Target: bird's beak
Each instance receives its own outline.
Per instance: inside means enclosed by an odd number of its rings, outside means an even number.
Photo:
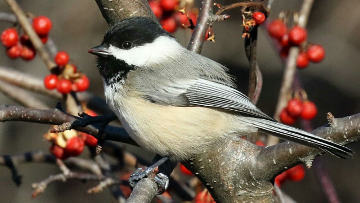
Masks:
[[[88,54],[89,53],[99,56],[106,56],[110,55],[110,54],[107,47],[103,45],[99,45],[99,46],[94,47],[88,50]]]

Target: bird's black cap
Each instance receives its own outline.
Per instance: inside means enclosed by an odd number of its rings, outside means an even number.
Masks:
[[[102,44],[107,45],[112,45],[122,49],[128,49],[127,42],[131,42],[131,47],[139,46],[144,44],[153,42],[157,37],[165,35],[172,36],[164,30],[162,28],[158,23],[154,21],[150,18],[142,17],[132,17],[134,18],[129,18],[121,21],[117,23],[108,30],[104,37]]]

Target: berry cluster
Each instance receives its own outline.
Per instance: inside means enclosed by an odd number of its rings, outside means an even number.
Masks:
[[[303,179],[305,176],[305,169],[303,165],[299,164],[283,172],[277,176],[276,177],[274,183],[279,187],[287,180],[289,180],[297,182],[303,180]]]
[[[287,106],[281,111],[280,115],[280,119],[282,123],[289,125],[293,125],[299,117],[306,120],[310,120],[314,118],[315,117],[317,113],[317,109],[316,105],[312,102],[307,100],[303,101],[302,100],[297,98],[292,98],[294,99],[289,100]]]
[[[72,64],[69,64],[69,56],[65,51],[61,51],[56,54],[54,60],[58,67],[59,74],[53,74],[47,75],[44,79],[44,86],[50,90],[55,89],[62,94],[66,94],[72,91],[79,92],[87,90],[90,85],[90,82],[87,76],[79,72],[78,71],[76,66]]]
[[[270,36],[276,39],[279,43],[281,47],[280,55],[283,57],[287,57],[290,46],[300,46],[301,51],[297,58],[297,67],[301,69],[305,68],[309,65],[310,61],[316,63],[317,63],[323,60],[325,56],[325,52],[324,48],[320,45],[314,44],[306,45],[307,37],[307,31],[303,28],[299,26],[295,25],[289,31],[287,26],[282,19],[276,19],[271,22],[268,27],[268,32]]]
[[[179,26],[184,28],[193,27],[196,25],[197,16],[196,12],[193,11],[189,12],[180,12],[179,9],[179,4],[183,2],[180,0],[150,0],[149,3],[150,7],[155,15],[159,20],[161,25],[162,25],[163,29],[170,33],[174,33],[177,29]]]
[[[98,140],[93,136],[86,133],[75,131],[77,130],[70,129],[72,130],[67,130],[63,132],[57,133],[48,133],[44,135],[45,139],[51,142],[52,142],[52,144],[50,148],[50,152],[57,158],[61,159],[65,159],[72,156],[77,156],[81,154],[83,152],[85,145],[91,147],[96,147],[98,143]],[[97,116],[97,114],[93,111],[89,109],[84,110],[88,115],[93,116]]]
[[[19,37],[18,31],[14,28],[8,28],[3,31],[1,35],[1,40],[2,44],[6,47],[6,53],[10,59],[15,59],[21,57],[22,59],[27,61],[31,60],[36,56],[36,52],[27,34],[23,34]],[[44,44],[48,41],[48,35],[52,27],[52,23],[50,19],[44,16],[38,16],[33,19],[32,26],[35,31],[38,35]]]
[[[52,144],[50,148],[50,152],[57,158],[61,159],[65,159],[72,156],[76,156],[80,155],[83,151],[85,145],[92,147],[96,146],[98,141],[96,138],[91,135],[84,133],[78,132],[72,129],[73,130],[67,130],[63,132],[57,133],[49,133],[45,134],[45,139],[49,140]]]

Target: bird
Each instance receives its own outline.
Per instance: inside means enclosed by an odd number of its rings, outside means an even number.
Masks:
[[[252,103],[246,95],[237,90],[234,77],[229,74],[226,67],[208,58],[187,49],[180,44],[153,19],[145,17],[132,17],[119,21],[108,29],[101,44],[90,49],[88,52],[97,56],[97,66],[104,83],[104,92],[107,102],[119,119],[131,138],[140,146],[159,155],[176,160],[186,160],[204,151],[208,147],[213,145],[229,136],[248,136],[259,131],[272,134],[278,137],[322,150],[342,158],[351,157],[352,153],[351,149],[297,128],[280,123],[264,113]]]

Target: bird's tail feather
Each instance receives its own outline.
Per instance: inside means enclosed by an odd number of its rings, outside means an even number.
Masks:
[[[338,144],[331,141],[312,134],[294,127],[288,126],[278,122],[259,118],[243,117],[242,116],[241,121],[246,123],[267,132],[273,133],[277,136],[282,138],[288,140],[303,144],[309,146],[319,148],[328,152],[338,157],[343,158],[348,158],[352,156],[352,150],[344,146]]]

